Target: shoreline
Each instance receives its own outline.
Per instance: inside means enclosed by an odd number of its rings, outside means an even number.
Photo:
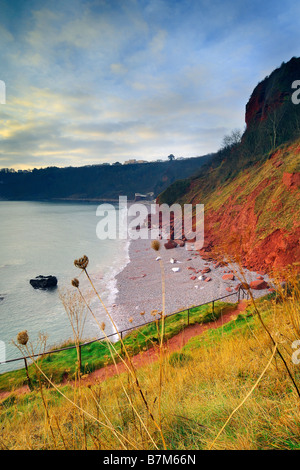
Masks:
[[[118,294],[117,281],[117,277],[126,267],[130,262],[129,249],[131,240],[127,240],[126,244],[124,244],[125,254],[125,259],[121,266],[120,265],[113,267],[110,273],[108,275],[106,280],[104,276],[104,281],[106,281],[108,285],[107,303],[109,307],[111,307],[116,304],[116,302]]]

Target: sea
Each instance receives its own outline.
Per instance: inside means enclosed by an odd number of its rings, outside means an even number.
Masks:
[[[129,240],[118,239],[99,239],[96,231],[99,220],[97,209],[100,203],[76,202],[22,202],[0,201],[0,360],[7,360],[20,357],[20,352],[15,344],[18,332],[27,330],[32,348],[38,352],[41,338],[47,337],[46,349],[56,347],[74,338],[70,318],[72,318],[72,306],[78,302],[77,291],[71,284],[73,278],[78,278],[81,290],[97,319],[97,322],[87,309],[81,308],[79,318],[82,328],[81,339],[102,338],[103,334],[99,327],[99,323],[105,322],[105,331],[107,335],[116,333],[103,306],[95,294],[84,272],[74,266],[74,260],[86,255],[89,259],[88,272],[106,308],[112,309],[117,292],[115,277],[129,262],[128,251]],[[46,290],[34,289],[29,281],[39,275],[55,275],[58,280],[57,288]],[[117,217],[121,214],[118,206],[112,203],[106,204],[101,203],[108,219]],[[24,361],[0,364],[0,374],[6,371],[24,367]]]

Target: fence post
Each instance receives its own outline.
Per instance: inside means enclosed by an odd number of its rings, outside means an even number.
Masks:
[[[79,364],[78,365],[79,371],[79,375],[81,372],[82,363],[81,356],[81,344],[79,344],[78,357]]]
[[[187,311],[188,315],[188,326],[189,324],[189,314],[190,310],[189,307]]]
[[[29,387],[32,392],[33,389],[30,377],[29,374],[27,361],[25,356],[24,358],[26,373],[27,378]]]
[[[213,299],[212,306],[212,313],[214,317],[214,301]]]

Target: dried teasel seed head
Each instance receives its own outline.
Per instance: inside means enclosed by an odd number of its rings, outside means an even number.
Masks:
[[[29,339],[29,337],[27,331],[28,330],[24,330],[24,331],[19,332],[17,336],[17,342],[21,345],[26,345]]]
[[[104,322],[102,322],[101,325],[101,330],[103,330],[104,331],[106,326]]]
[[[155,309],[151,311],[151,315],[154,316],[156,316],[158,313],[159,312]]]
[[[141,311],[140,314],[141,316],[145,315],[145,311]]]
[[[76,278],[74,278],[71,282],[72,286],[76,288],[80,287],[79,286],[79,280]]]
[[[160,249],[160,242],[157,240],[153,240],[151,243],[151,248],[156,251],[159,251]]]
[[[132,323],[133,322],[133,318],[131,318],[133,317],[129,318],[129,322]]]
[[[87,268],[89,261],[88,257],[85,254],[84,256],[79,259],[80,260],[75,260],[74,263],[75,266],[83,270]]]

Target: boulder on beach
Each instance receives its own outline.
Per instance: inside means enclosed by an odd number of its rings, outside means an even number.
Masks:
[[[227,262],[223,261],[219,261],[215,264],[215,268],[227,266],[228,264]]]
[[[174,241],[176,242],[178,246],[183,247],[185,246],[185,241],[180,239],[175,239]]]
[[[260,290],[267,289],[269,287],[266,281],[262,280],[256,280],[251,282],[250,283],[250,288],[256,290]]]
[[[205,267],[202,271],[203,274],[208,273],[212,270],[208,267]]]
[[[170,240],[164,244],[165,249],[172,249],[177,247],[177,243],[173,240]]]
[[[36,279],[32,279],[31,278],[30,283],[35,289],[44,289],[53,288],[57,286],[57,279],[56,277],[51,275],[47,276],[40,275],[35,278]]]
[[[233,281],[235,278],[233,274],[224,274],[222,277],[223,280],[228,280]]]

